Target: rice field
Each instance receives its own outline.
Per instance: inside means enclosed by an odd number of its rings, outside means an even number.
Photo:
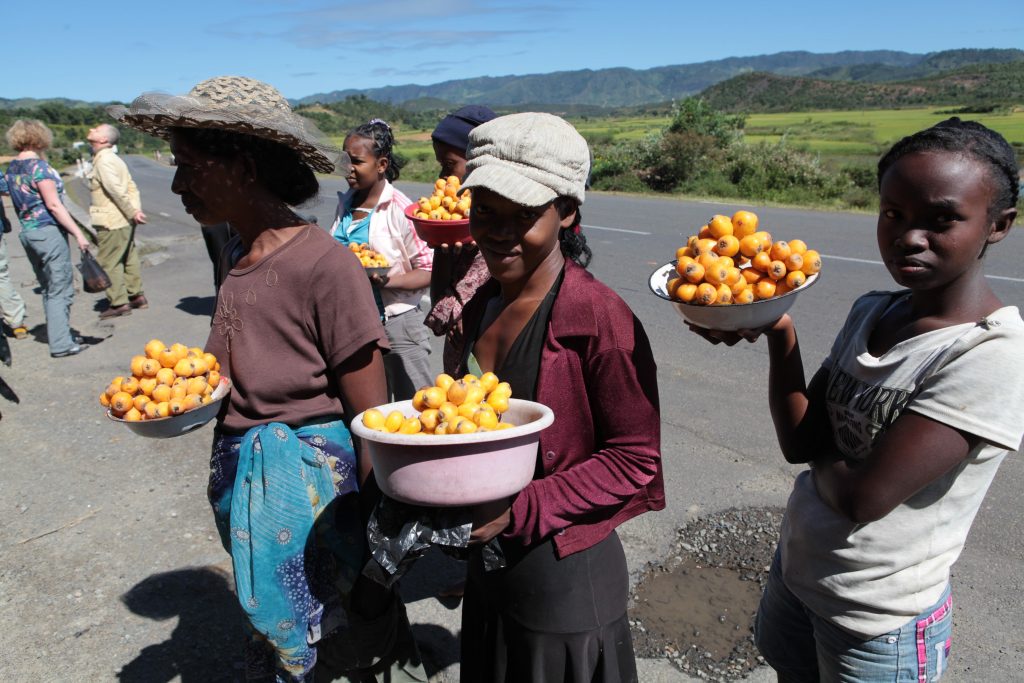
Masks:
[[[894,142],[904,136],[930,126],[952,115],[944,112],[942,106],[915,109],[801,112],[747,115],[743,141],[749,144],[765,143],[775,144],[784,139],[791,146],[819,154],[828,165],[839,165],[850,162],[872,164]],[[647,117],[589,117],[570,119],[578,130],[595,145],[619,142],[635,142],[668,126],[670,117],[651,116]],[[428,131],[409,130],[398,133],[398,152],[409,161],[410,175],[436,172],[429,169],[434,162]],[[1020,150],[1024,147],[1024,106],[1007,113],[957,114],[964,119],[976,120],[999,132]]]

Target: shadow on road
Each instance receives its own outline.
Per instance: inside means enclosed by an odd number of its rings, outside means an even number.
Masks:
[[[179,623],[167,641],[145,647],[136,658],[124,666],[118,677],[120,681],[132,683],[163,683],[179,677],[182,683],[195,683],[211,681],[230,681],[240,678],[241,671],[234,668],[234,662],[241,659],[242,651],[243,617],[231,588],[230,576],[215,566],[182,569],[150,576],[121,596],[121,601],[135,614],[159,621],[177,617]]]
[[[95,346],[110,338],[110,334],[104,337],[85,335],[75,328],[71,328],[71,333],[76,343],[83,344],[90,346]],[[41,323],[27,330],[35,342],[46,344],[48,343],[47,329],[45,323]]]
[[[176,306],[177,309],[192,315],[212,316],[214,311],[215,301],[215,296],[209,296],[202,297],[194,296],[189,296],[181,299]]]

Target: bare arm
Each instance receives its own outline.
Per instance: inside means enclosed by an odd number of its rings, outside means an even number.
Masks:
[[[814,375],[809,386],[806,384],[801,354],[795,328],[790,317],[787,313],[765,332],[768,342],[770,364],[769,377],[769,405],[781,450],[787,461],[793,463],[804,463],[813,461],[834,450],[830,425],[825,407],[825,393],[828,375],[826,369],[821,369]]]
[[[359,413],[369,408],[381,405],[387,402],[387,387],[381,351],[375,343],[366,345],[350,357],[338,370],[337,379],[346,416],[350,420]],[[359,463],[359,480],[361,485],[365,482],[372,469],[372,464],[357,438],[353,436]]]
[[[418,290],[427,287],[431,281],[431,272],[426,270],[416,269],[407,273],[399,274],[392,276],[382,275],[384,276],[374,275],[370,277],[371,281],[376,286],[383,289],[402,290]]]
[[[430,296],[432,302],[437,302],[444,296],[451,283],[454,266],[458,260],[462,244],[457,242],[454,247],[444,244],[434,250],[433,265],[430,277]]]
[[[910,411],[901,415],[879,439],[863,463],[852,467],[844,461],[828,459],[814,463],[814,480],[819,495],[830,507],[854,522],[863,523],[879,520],[923,488],[959,465],[980,440],[976,437]]]
[[[54,181],[46,179],[37,181],[36,186],[48,210],[62,228],[74,237],[81,251],[87,251],[89,243],[62,203]]]

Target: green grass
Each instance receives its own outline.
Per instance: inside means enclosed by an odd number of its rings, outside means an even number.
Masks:
[[[921,109],[806,112],[750,115],[745,122],[747,131],[754,134],[767,129],[799,135],[801,131],[812,129],[825,136],[829,125],[836,126],[838,131],[853,126],[870,131],[874,142],[884,147],[889,146],[900,138],[928,127],[951,116],[941,112],[943,108],[919,108]],[[978,121],[1003,135],[1009,142],[1024,145],[1024,108],[1005,114],[960,114],[960,118]]]
[[[784,138],[789,145],[821,156],[823,162],[834,168],[850,163],[873,165],[884,151],[898,139],[930,126],[950,116],[941,106],[915,109],[803,112],[747,115],[744,140],[748,144],[766,143],[775,144]],[[637,117],[583,117],[570,119],[574,126],[596,147],[618,142],[635,142],[667,127],[671,119],[666,116]],[[436,177],[437,170],[428,130],[397,130],[397,152],[407,161],[401,177],[406,180],[429,181]],[[976,120],[1000,133],[1021,150],[1024,145],[1024,108],[1018,107],[1009,113],[959,114],[962,119]],[[343,139],[334,139],[335,144],[342,145]]]

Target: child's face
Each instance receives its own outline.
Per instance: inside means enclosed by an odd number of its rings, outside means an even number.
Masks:
[[[898,284],[916,291],[934,290],[982,276],[982,255],[987,244],[1001,241],[1009,227],[1000,225],[990,217],[989,212],[994,193],[988,166],[972,157],[950,152],[935,151],[908,154],[900,159],[887,170],[880,183],[880,208],[877,226],[877,237],[881,256],[889,272]]]
[[[346,179],[350,187],[360,191],[368,191],[383,177],[387,166],[387,159],[375,157],[372,141],[363,137],[351,136],[345,140],[344,151],[351,157],[351,169]]]
[[[440,167],[439,177],[446,178],[453,175],[459,177],[460,180],[464,179],[466,168],[465,150],[461,150],[451,145],[434,141],[433,146],[435,154],[435,158]]]
[[[572,224],[574,213],[563,219],[554,203],[541,207],[523,207],[485,188],[473,188],[470,229],[491,274],[503,285],[524,282],[547,258],[556,258],[561,261],[558,238],[560,230]]]

